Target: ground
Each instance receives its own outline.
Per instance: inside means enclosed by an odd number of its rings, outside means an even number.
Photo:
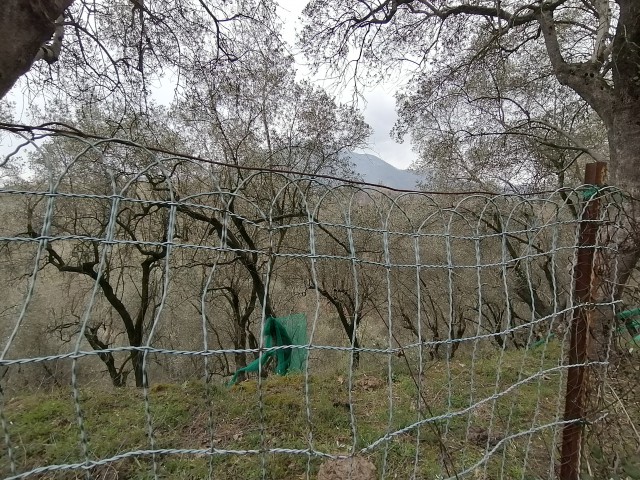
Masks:
[[[214,478],[223,479],[333,479],[330,473],[349,464],[331,462],[330,457],[348,456],[354,451],[363,476],[353,480],[376,478],[445,478],[467,470],[463,478],[482,479],[505,478],[548,479],[552,462],[557,460],[559,427],[553,425],[562,414],[562,369],[557,369],[559,349],[551,347],[528,351],[506,352],[466,361],[462,358],[425,364],[418,394],[416,373],[408,368],[404,358],[393,360],[390,376],[387,363],[363,360],[364,366],[352,375],[327,371],[315,374],[252,379],[232,387],[195,381],[178,384],[156,384],[146,392],[132,388],[108,389],[89,386],[80,388],[79,397],[83,423],[80,429],[71,388],[6,397],[3,411],[12,447],[15,475],[48,465],[82,463],[84,459],[81,437],[84,430],[89,460],[113,459],[92,469],[93,479],[154,479],[154,469],[159,478],[186,479]],[[80,470],[48,471],[28,478],[50,479],[85,478]],[[6,447],[0,460],[0,475],[11,476],[10,461]],[[189,452],[160,451],[154,456],[141,451],[153,449],[194,450]]]

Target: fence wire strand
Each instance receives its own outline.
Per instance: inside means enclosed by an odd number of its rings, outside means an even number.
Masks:
[[[258,170],[244,171],[113,139],[80,138],[67,133],[77,153],[57,159],[40,149],[46,175],[34,172],[0,186],[0,247],[3,253],[1,279],[7,290],[0,313],[2,330],[0,421],[5,445],[0,470],[5,479],[91,477],[102,468],[160,479],[189,463],[195,478],[270,478],[315,478],[327,462],[358,458],[372,463],[379,478],[551,478],[557,468],[562,429],[570,422],[563,418],[566,375],[570,368],[583,365],[606,375],[616,337],[610,328],[605,355],[575,366],[568,363],[569,322],[576,309],[587,308],[615,315],[622,305],[611,287],[587,306],[575,297],[573,271],[580,248],[579,227],[587,186],[523,196],[510,194],[397,192],[322,176]],[[619,243],[612,240],[625,227],[624,198],[613,188],[600,190],[601,201],[597,256],[613,265],[605,283],[617,284]],[[263,334],[268,318],[304,314],[306,343],[270,345]],[[103,445],[101,416],[125,415],[128,401],[142,412],[116,445]],[[30,411],[67,450],[23,444]],[[75,427],[63,425],[55,412],[37,413],[44,403],[27,400],[44,392],[72,408]],[[277,377],[274,352],[289,354],[304,351],[303,369]],[[258,371],[230,387],[231,374],[255,360]],[[358,480],[363,469],[352,464],[345,475]],[[105,152],[112,146],[130,154],[133,160]],[[194,433],[178,439],[168,433],[173,429]],[[597,412],[588,422],[597,422],[607,413]],[[187,404],[177,406],[173,392]]]

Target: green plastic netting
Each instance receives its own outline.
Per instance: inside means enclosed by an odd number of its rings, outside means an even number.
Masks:
[[[295,314],[289,316],[276,318],[268,317],[265,322],[263,333],[264,347],[268,348],[293,345],[307,345],[306,318],[305,314]],[[266,363],[269,359],[275,357],[276,361],[276,373],[283,376],[288,373],[304,371],[307,359],[307,349],[301,348],[284,348],[266,352],[257,359],[245,367],[237,370],[229,382],[230,386],[235,384],[241,373],[258,372]]]

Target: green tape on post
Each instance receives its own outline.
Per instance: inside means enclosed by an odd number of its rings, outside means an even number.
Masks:
[[[618,320],[624,322],[624,325],[622,325],[616,329],[617,333],[622,333],[627,332],[634,336],[631,340],[635,345],[640,347],[640,333],[636,333],[640,330],[640,319],[634,318],[640,316],[640,308],[636,308],[634,309],[626,310],[618,313],[616,316]]]
[[[619,320],[626,320],[635,316],[640,316],[640,308],[635,308],[637,309],[627,310],[620,312],[616,315]],[[639,321],[633,321],[636,323],[640,325]]]
[[[585,187],[582,193],[584,201],[585,200],[590,200],[597,195],[600,189],[598,186],[595,186],[592,185]]]

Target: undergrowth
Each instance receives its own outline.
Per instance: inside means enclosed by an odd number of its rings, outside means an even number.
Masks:
[[[79,398],[89,461],[120,457],[91,468],[91,479],[146,479],[155,477],[177,479],[290,479],[315,477],[324,454],[337,456],[356,453],[370,459],[385,478],[444,479],[466,471],[465,478],[482,479],[505,478],[539,479],[553,476],[559,441],[557,422],[564,406],[562,369],[558,369],[559,345],[534,350],[505,352],[483,357],[425,362],[421,378],[412,367],[416,359],[392,358],[390,363],[363,356],[361,366],[351,377],[337,366],[314,373],[319,366],[312,363],[307,383],[303,374],[248,380],[230,388],[218,383],[154,384],[148,391],[151,434],[142,390],[81,387]],[[5,399],[4,411],[16,475],[42,466],[84,463],[82,437],[71,389],[60,389],[50,392],[29,393]],[[51,479],[86,478],[82,469],[44,472],[30,478]],[[191,454],[130,454],[151,449],[199,449]],[[5,444],[0,471],[5,478],[11,476],[11,461]]]

